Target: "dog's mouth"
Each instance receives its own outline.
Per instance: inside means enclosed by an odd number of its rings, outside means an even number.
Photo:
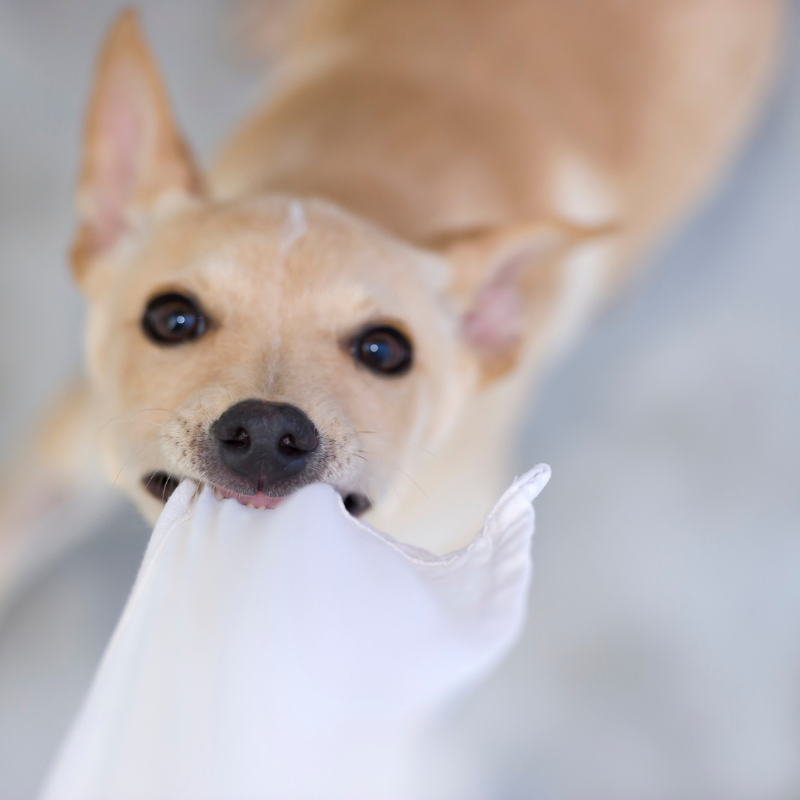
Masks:
[[[217,499],[234,499],[241,504],[252,508],[265,510],[277,508],[289,495],[277,497],[269,496],[261,492],[254,495],[242,494],[211,484]],[[180,478],[162,471],[143,475],[142,482],[145,488],[150,494],[163,503],[167,501],[180,484]],[[359,516],[371,508],[371,503],[365,495],[355,492],[345,493],[341,492],[345,508],[353,516]]]

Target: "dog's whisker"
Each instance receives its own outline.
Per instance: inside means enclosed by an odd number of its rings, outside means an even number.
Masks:
[[[409,444],[421,450],[432,457],[437,458],[438,455],[428,450],[421,445],[409,439],[397,439],[393,437],[378,433],[377,431],[363,430],[365,431],[357,431],[358,434],[370,434],[375,435],[382,439],[387,445],[391,441],[397,443],[404,444]]]
[[[367,491],[362,488],[361,490],[360,488],[361,493],[366,497],[372,507],[375,505],[372,497]]]
[[[112,489],[116,488],[116,484],[123,471],[128,467],[130,462],[146,447],[154,444],[165,438],[169,438],[167,433],[146,442],[123,460],[123,463],[115,477],[112,483]]]
[[[163,412],[168,414],[173,412],[167,409],[155,408],[132,409],[122,415],[118,415],[111,418],[101,425],[95,433],[95,437],[99,437],[100,434],[109,424],[114,423],[129,422],[127,423],[143,422],[158,427],[163,427],[163,423],[158,423],[148,420],[139,420],[131,419],[132,416],[153,411]]]
[[[396,470],[402,474],[423,494],[426,499],[430,499],[428,495],[416,481],[403,469],[379,454],[362,450],[357,451],[380,459],[392,469]]]
[[[401,495],[396,486],[389,476],[385,474],[381,469],[379,471],[380,476],[390,484],[394,490],[397,495],[398,499],[401,499]]]
[[[151,473],[145,485],[145,490],[149,490],[149,487],[154,478],[155,478],[157,474],[158,473],[155,472]]]

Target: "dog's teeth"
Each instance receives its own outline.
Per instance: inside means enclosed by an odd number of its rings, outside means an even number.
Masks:
[[[255,505],[251,503],[248,503],[247,506],[249,508],[255,509]]]

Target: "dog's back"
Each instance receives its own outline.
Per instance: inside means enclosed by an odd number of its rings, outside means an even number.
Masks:
[[[697,197],[739,141],[767,79],[774,57],[780,5],[777,0],[659,0],[645,3],[614,0],[314,0],[302,12],[289,41],[275,97],[238,132],[220,158],[213,176],[216,189],[224,196],[267,190],[326,196],[420,245],[461,232],[554,217],[585,225],[613,223],[623,231],[618,254],[626,256],[646,243]]]

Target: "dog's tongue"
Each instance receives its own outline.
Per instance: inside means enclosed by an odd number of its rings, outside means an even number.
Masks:
[[[217,492],[220,497],[233,499],[237,500],[240,504],[262,509],[275,509],[286,497],[274,497],[268,496],[261,492],[254,495],[246,495],[240,494],[224,489],[218,489]]]

